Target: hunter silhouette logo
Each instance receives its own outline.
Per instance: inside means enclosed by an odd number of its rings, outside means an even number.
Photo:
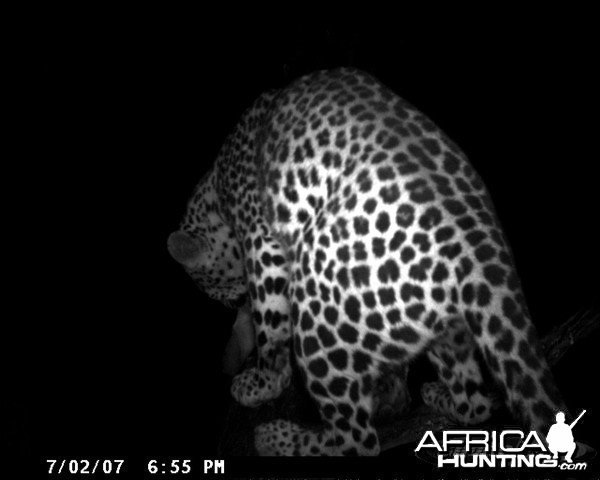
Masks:
[[[572,429],[586,412],[584,409],[579,416],[569,425],[565,423],[565,416],[563,412],[556,413],[556,423],[550,427],[548,434],[546,438],[550,450],[553,454],[553,458],[557,460],[559,452],[566,453],[565,459],[568,463],[572,463],[572,455],[576,448],[576,446],[572,432]]]

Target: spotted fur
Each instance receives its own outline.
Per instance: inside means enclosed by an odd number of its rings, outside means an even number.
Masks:
[[[485,186],[460,149],[425,116],[366,73],[343,69],[309,74],[282,90],[263,94],[245,114],[223,148],[214,167],[198,185],[181,226],[169,239],[170,250],[208,295],[233,306],[250,298],[259,356],[257,366],[236,376],[231,392],[243,404],[254,405],[276,397],[290,380],[289,354],[294,354],[307,388],[321,410],[322,428],[310,430],[283,420],[258,427],[255,442],[260,454],[329,455],[378,455],[380,446],[373,422],[375,383],[386,368],[404,368],[418,354],[425,351],[439,372],[439,381],[422,386],[424,401],[465,425],[484,421],[495,406],[483,376],[488,370],[503,394],[507,407],[526,426],[543,431],[551,421],[555,411],[564,407],[536,337],[507,244]]]

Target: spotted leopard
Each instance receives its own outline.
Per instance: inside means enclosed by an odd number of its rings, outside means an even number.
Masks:
[[[291,380],[290,355],[294,355],[306,387],[319,408],[323,425],[311,429],[282,420],[258,426],[255,433],[255,446],[261,455],[377,455],[381,449],[373,421],[375,381],[386,368],[402,368],[424,351],[438,371],[439,380],[422,386],[423,401],[464,425],[486,421],[496,404],[483,375],[488,371],[503,394],[503,402],[524,426],[542,431],[550,424],[555,411],[565,408],[543,354],[521,290],[509,249],[484,184],[463,153],[432,121],[365,72],[348,69],[310,73],[281,90],[264,93],[242,117],[234,132],[228,137],[212,169],[198,184],[179,230],[169,236],[169,251],[208,295],[230,306],[240,306],[249,298],[259,357],[256,366],[235,376],[232,386],[233,397],[251,407],[277,397]]]

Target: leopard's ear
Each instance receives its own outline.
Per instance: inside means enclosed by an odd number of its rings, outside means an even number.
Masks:
[[[176,231],[171,233],[168,239],[168,249],[172,257],[178,262],[186,266],[192,266],[201,254],[204,248],[204,244],[199,240],[193,238],[183,231]]]

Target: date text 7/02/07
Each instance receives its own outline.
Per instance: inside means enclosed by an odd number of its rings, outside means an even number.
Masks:
[[[103,474],[108,475],[113,474],[118,475],[132,469],[130,463],[123,459],[46,459],[47,475],[57,475],[70,474],[74,475],[89,474]],[[147,473],[152,475],[157,474],[182,474],[184,475],[192,473],[192,460],[188,459],[166,459],[152,459],[144,463]],[[217,460],[203,459],[203,474],[225,474],[225,460]]]

